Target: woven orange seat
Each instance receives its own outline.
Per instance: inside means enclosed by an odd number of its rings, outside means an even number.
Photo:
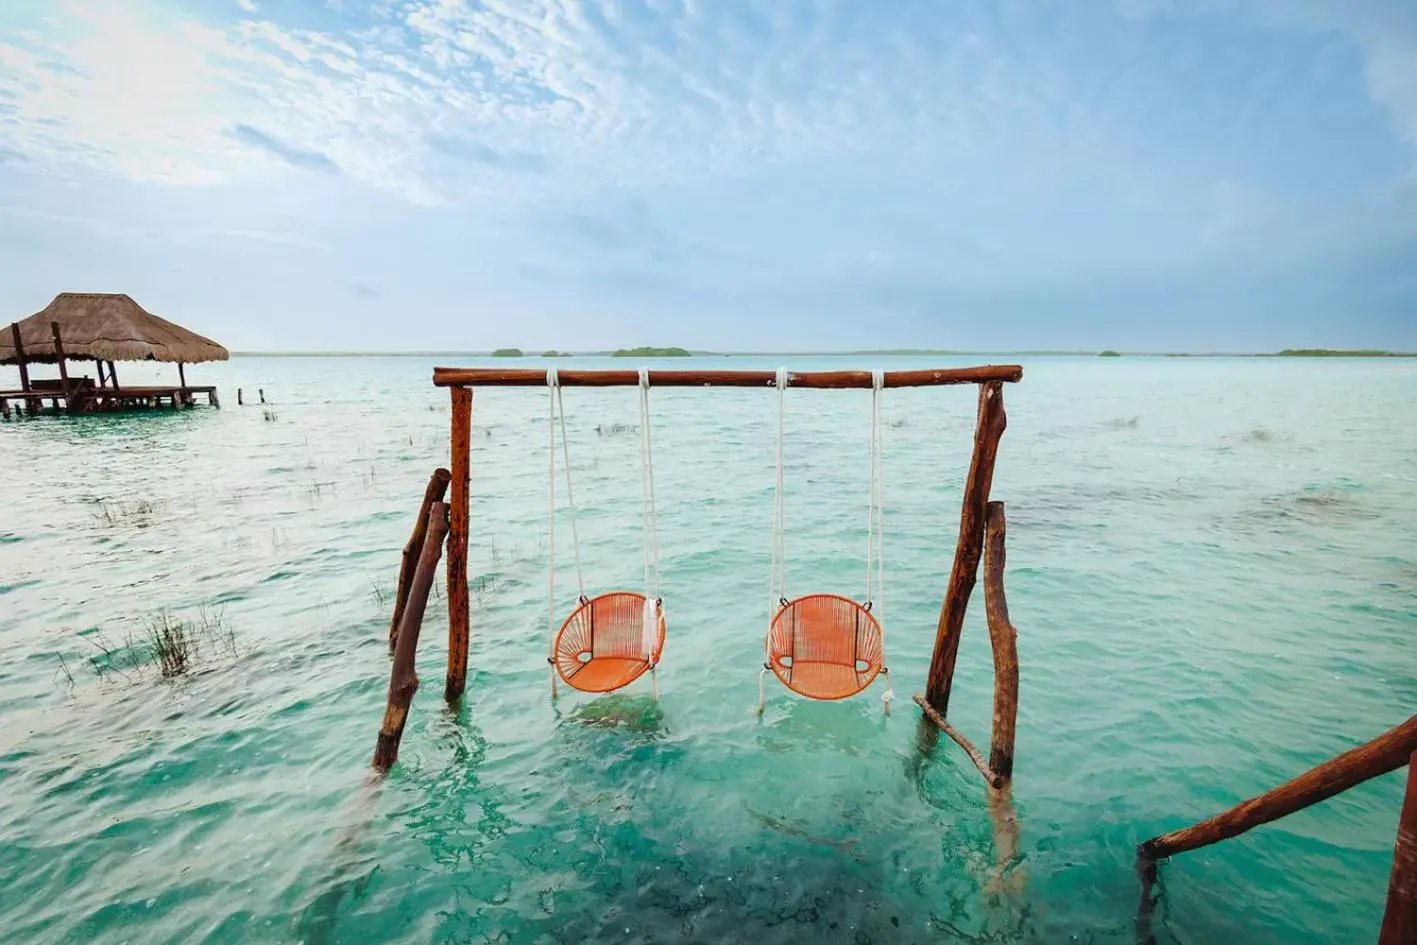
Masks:
[[[650,659],[645,659],[642,646],[643,624],[647,598],[643,594],[623,591],[604,594],[583,602],[565,621],[558,632],[553,651],[553,664],[558,675],[570,686],[584,692],[610,692],[630,684],[659,661],[666,637],[666,622],[661,608],[657,635]]]
[[[867,606],[841,595],[815,594],[785,602],[772,621],[767,638],[768,666],[784,685],[801,695],[820,700],[835,700],[852,696],[867,688],[883,668],[883,640],[881,626]]]

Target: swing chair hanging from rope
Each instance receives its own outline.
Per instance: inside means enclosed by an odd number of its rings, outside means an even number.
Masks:
[[[800,695],[816,700],[842,700],[864,691],[881,673],[887,674],[887,688],[882,698],[887,713],[892,696],[885,659],[884,630],[874,611],[879,600],[883,576],[882,552],[883,548],[882,431],[881,400],[883,373],[873,373],[872,409],[869,455],[869,484],[865,603],[838,594],[818,593],[788,599],[785,593],[786,573],[784,542],[784,455],[786,371],[779,371],[778,447],[773,536],[773,562],[770,583],[774,606],[765,643],[765,666],[760,677],[770,671],[787,687]],[[765,704],[765,693],[760,685],[759,712]]]
[[[614,591],[590,597],[586,593],[581,561],[563,397],[555,368],[547,371],[547,383],[550,390],[550,425],[548,610],[551,616],[553,636],[550,655],[552,696],[556,695],[557,678],[579,691],[594,693],[611,692],[627,686],[648,671],[657,686],[655,671],[663,650],[667,629],[659,583],[659,562],[655,508],[648,372],[640,371],[640,395],[643,539],[645,592]],[[556,442],[559,431],[579,596],[578,606],[558,627],[555,622]]]

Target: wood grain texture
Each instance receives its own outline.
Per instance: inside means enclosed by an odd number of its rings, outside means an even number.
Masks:
[[[987,365],[971,367],[884,372],[883,385],[888,388],[955,385],[973,383],[1018,382],[1024,372],[1020,365]],[[775,388],[777,372],[757,370],[649,370],[651,387],[683,387],[706,386]],[[466,368],[436,367],[432,382],[439,387],[517,386],[547,386],[546,370],[531,368]],[[788,372],[788,387],[814,389],[871,389],[874,383],[872,371]],[[557,369],[558,383],[564,387],[639,386],[638,369],[589,370],[585,369]]]

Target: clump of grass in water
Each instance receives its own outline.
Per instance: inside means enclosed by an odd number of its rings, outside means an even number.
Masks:
[[[1257,443],[1266,443],[1271,442],[1276,439],[1276,434],[1267,428],[1263,427],[1256,427],[1249,431],[1244,435],[1244,439],[1248,442]]]
[[[164,679],[183,675],[205,662],[221,657],[233,657],[239,654],[234,632],[221,611],[202,607],[195,619],[181,619],[164,610],[146,617],[139,633],[130,631],[117,641],[99,629],[84,637],[99,652],[89,658],[89,665],[100,679],[116,673],[129,681],[154,666]]]
[[[609,425],[599,425],[595,428],[598,435],[603,436],[608,436],[638,433],[639,431],[638,425],[617,423]]]
[[[275,411],[268,409],[263,409],[263,420],[266,422],[274,422],[279,418]]]
[[[111,527],[130,525],[140,528],[148,527],[160,507],[159,503],[149,499],[117,500],[97,499],[98,510],[94,514],[99,523]]]

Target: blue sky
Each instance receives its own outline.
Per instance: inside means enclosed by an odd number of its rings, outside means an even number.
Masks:
[[[1287,346],[1417,348],[1417,4],[1409,0],[802,0],[8,0],[0,9],[0,304],[9,319],[39,310],[57,290],[126,291],[148,307],[240,349],[450,350],[674,344],[722,350],[885,347],[1266,350]]]

